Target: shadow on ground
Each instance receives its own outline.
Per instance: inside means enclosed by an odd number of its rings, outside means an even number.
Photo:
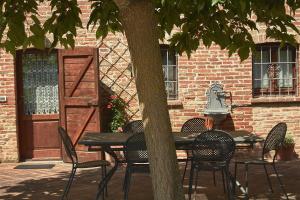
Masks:
[[[58,164],[52,169],[32,169],[28,170],[12,169],[16,166],[12,164],[0,164],[0,199],[11,200],[21,200],[25,199],[40,200],[51,200],[60,199],[67,181],[69,174],[71,168],[69,164]],[[275,193],[270,193],[264,172],[262,166],[251,166],[249,177],[249,187],[250,199],[280,199],[282,194],[278,183],[270,167],[271,179]],[[99,169],[93,169],[91,170],[80,170],[76,176],[72,187],[70,193],[69,199],[74,200],[84,200],[95,199],[98,181],[100,178],[100,173]],[[292,199],[300,199],[300,159],[294,161],[278,163],[278,170],[284,183],[286,189]],[[213,186],[212,172],[200,172],[199,177],[197,193],[193,199],[199,199],[203,200],[207,199],[212,200],[225,199],[225,195],[223,191],[221,175],[217,172],[217,187]],[[151,180],[149,176],[145,174],[138,174],[133,177],[129,195],[129,200],[153,200],[151,185]],[[117,172],[110,182],[109,187],[109,195],[107,200],[119,200],[123,199],[123,195],[122,188],[124,172],[124,166],[117,171]],[[239,167],[238,178],[243,185],[243,167]],[[188,187],[188,175],[184,182],[184,187],[186,194]],[[238,195],[242,194],[241,193],[237,191],[237,199],[244,199]],[[182,170],[184,166],[180,166]]]

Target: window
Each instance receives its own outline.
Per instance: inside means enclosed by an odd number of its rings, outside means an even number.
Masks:
[[[21,54],[22,68],[23,90],[24,110],[24,114],[28,115],[39,114],[54,114],[59,112],[58,83],[58,69],[57,52],[53,51],[49,53],[43,51],[35,50],[28,50]]]
[[[290,45],[287,45],[281,48],[278,43],[269,43],[267,44],[263,44],[257,45],[257,50],[253,55],[253,96],[274,96],[295,95],[297,87],[297,69],[296,48]]]
[[[178,95],[178,82],[177,73],[178,75],[177,68],[177,57],[174,51],[170,50],[168,46],[166,45],[161,45],[161,51],[163,66],[164,76],[166,92],[167,92],[167,98],[170,99],[177,99]]]

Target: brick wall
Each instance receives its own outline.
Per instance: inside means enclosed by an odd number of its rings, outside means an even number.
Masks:
[[[224,86],[224,90],[232,93],[232,111],[227,120],[223,123],[222,128],[230,130],[235,129],[246,129],[265,136],[272,126],[280,121],[284,121],[288,123],[288,131],[294,134],[298,143],[296,151],[300,152],[300,114],[299,110],[300,98],[296,97],[280,98],[252,98],[252,66],[251,57],[242,63],[236,54],[229,58],[227,51],[222,50],[216,46],[212,46],[209,50],[200,45],[199,49],[189,59],[184,55],[178,58],[178,99],[169,101],[170,109],[170,114],[173,130],[178,131],[186,120],[193,117],[202,116],[207,101],[205,93],[210,84],[216,81],[221,82]],[[103,43],[95,39],[95,33],[91,30],[79,29],[76,41],[76,47],[84,46],[99,47],[99,66],[100,76],[99,78],[101,91],[102,125],[107,124],[109,113],[105,107],[108,95],[115,94],[120,96],[127,104],[126,110],[130,119],[136,119],[140,118],[140,114],[138,110],[138,100],[135,88],[135,83],[132,75],[130,63],[130,56],[127,47],[126,40],[122,34],[109,35]],[[15,79],[14,62],[13,57],[0,50],[0,95],[7,96],[9,100],[5,103],[0,103],[1,110],[0,117],[1,124],[0,129],[0,162],[7,161],[18,161],[18,154],[16,118]],[[82,11],[83,27],[85,27],[90,12],[89,3],[84,0],[78,1]],[[45,4],[40,7],[41,20],[51,13],[48,5]],[[266,42],[264,33],[258,33],[254,33],[254,40],[259,43]],[[300,26],[300,11],[296,16],[299,20],[296,24]]]
[[[221,50],[216,46],[212,46],[209,50],[201,46],[189,59],[185,56],[179,57],[178,62],[179,96],[178,100],[182,103],[183,109],[174,110],[170,112],[176,116],[173,121],[175,127],[180,128],[184,121],[193,116],[202,116],[207,102],[207,99],[205,93],[209,86],[214,82],[221,82],[224,86],[224,90],[232,93],[232,103],[236,105],[237,108],[233,110],[230,117],[236,122],[234,123],[229,121],[228,123],[224,124],[224,128],[230,129],[233,125],[237,128],[241,128],[251,130],[251,111],[246,108],[238,108],[242,105],[248,104],[251,97],[251,59],[247,60],[241,64],[238,56],[234,55],[230,58],[228,58],[228,52]]]
[[[293,134],[295,138],[296,142],[296,148],[298,153],[299,153],[300,147],[300,134],[299,130],[300,120],[300,103],[279,103],[277,104],[260,104],[254,107],[253,110],[253,128],[258,134],[265,135],[272,127],[275,123],[282,122],[282,121],[287,123],[288,128],[287,132]]]
[[[15,90],[14,67],[14,63],[12,55],[7,54],[2,50],[0,50],[0,96],[7,96],[7,102],[0,103],[0,111],[1,109],[0,116],[0,162],[7,161],[18,161],[18,150],[16,129],[16,107]]]

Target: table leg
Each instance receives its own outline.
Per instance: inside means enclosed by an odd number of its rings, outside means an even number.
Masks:
[[[104,193],[106,187],[109,181],[116,171],[118,167],[119,163],[118,157],[117,156],[115,152],[109,147],[103,147],[102,150],[107,153],[112,157],[113,157],[115,161],[115,165],[109,170],[105,177],[103,177],[99,185],[96,197],[96,200],[100,200],[101,198],[101,194]]]

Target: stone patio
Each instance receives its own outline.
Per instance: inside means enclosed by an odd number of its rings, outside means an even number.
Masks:
[[[4,163],[0,164],[0,199],[7,200],[11,199],[18,200],[24,199],[43,200],[52,200],[59,199],[62,193],[70,172],[71,165],[60,162],[50,162],[55,165],[52,169],[14,169],[17,165],[24,164],[32,164],[32,162],[9,164]],[[100,177],[99,169],[91,169],[89,170],[79,170],[71,189],[69,199],[74,200],[87,200],[95,198],[97,184]],[[280,199],[280,187],[273,173],[271,179],[275,192],[273,194],[268,192],[268,188],[267,181],[264,174],[263,168],[259,166],[251,166],[250,171],[249,189],[251,199]],[[279,162],[278,167],[287,191],[292,199],[300,199],[300,159],[287,162]],[[204,200],[209,199],[213,200],[220,199],[225,199],[222,187],[221,176],[217,172],[217,187],[213,186],[212,172],[203,172],[199,174],[199,179],[198,183],[200,186],[198,189],[196,199]],[[151,187],[151,180],[149,176],[145,174],[136,174],[132,180],[132,186],[129,195],[129,200],[149,200],[153,199]],[[123,199],[122,184],[123,183],[124,167],[121,166],[110,182],[108,190],[109,192],[108,200],[119,200]],[[239,179],[242,183],[243,167],[239,171]],[[186,177],[184,187],[186,193],[187,191],[188,177]],[[184,165],[179,167],[183,170]],[[41,162],[44,164],[49,162]],[[241,197],[236,198],[241,200]]]

